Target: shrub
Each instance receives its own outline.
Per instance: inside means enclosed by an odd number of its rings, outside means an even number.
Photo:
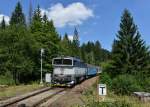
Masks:
[[[123,95],[128,94],[128,95],[135,91],[141,91],[142,89],[138,83],[137,82],[135,77],[131,75],[121,75],[117,76],[117,77],[113,79],[112,84],[112,88],[116,95],[117,94],[122,94]]]
[[[87,107],[132,107],[132,104],[125,102],[127,101],[122,101],[108,102],[98,102],[92,101],[94,102],[91,102],[84,106]]]
[[[143,90],[149,92],[150,92],[150,77],[148,77],[144,79],[143,82]]]
[[[111,88],[112,83],[112,79],[110,77],[107,73],[103,72],[100,76],[100,83],[106,84],[108,87],[109,88]]]
[[[113,61],[112,60],[108,60],[108,61],[101,63],[102,71],[107,73],[108,75],[112,76],[112,74],[113,70],[112,72],[113,64],[112,66]]]
[[[136,75],[136,79],[138,83],[138,85],[139,83],[142,88],[144,92],[145,91],[150,92],[150,77],[149,76],[142,73],[138,73],[140,74]]]
[[[10,73],[6,73],[5,75],[0,75],[0,85],[14,85],[15,83]]]

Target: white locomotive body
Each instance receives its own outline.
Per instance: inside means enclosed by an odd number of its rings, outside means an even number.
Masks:
[[[53,68],[54,66],[53,75],[53,83],[55,84],[66,85],[68,86],[73,85],[85,79],[86,77],[87,71],[87,67],[85,63],[79,59],[72,57],[56,57],[58,58],[54,58],[53,61]]]

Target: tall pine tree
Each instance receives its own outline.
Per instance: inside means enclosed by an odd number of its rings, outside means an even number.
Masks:
[[[23,12],[22,11],[22,7],[20,3],[21,2],[18,2],[15,8],[15,10],[14,10],[10,19],[10,25],[26,25],[25,17]]]
[[[68,35],[66,32],[61,42],[61,46],[62,46],[64,53],[63,51],[63,55],[67,56],[71,56],[72,51],[71,53],[71,48],[70,44],[71,46],[71,41],[69,40]]]
[[[32,19],[31,28],[30,26],[31,32],[37,43],[36,47],[37,47],[37,53],[39,53],[38,51],[40,51],[40,48],[44,48],[45,52],[43,57],[44,61],[43,64],[43,68],[44,72],[52,71],[52,67],[51,62],[53,57],[55,57],[59,54],[58,50],[59,52],[59,43],[60,41],[59,36],[53,23],[53,21],[49,21],[47,15],[45,14],[42,16],[40,8],[40,6],[38,6],[34,13],[34,15]],[[37,66],[37,70],[39,69],[40,65],[39,60],[34,61],[36,62]],[[37,57],[34,58],[37,59]],[[35,56],[37,56],[36,54]]]
[[[145,45],[145,43],[141,38],[141,36],[138,30],[136,25],[134,23],[133,18],[129,12],[128,10],[124,10],[123,16],[121,17],[120,30],[118,31],[117,38],[118,39],[114,40],[113,49],[112,48],[113,69],[112,73],[114,76],[118,74],[122,74],[126,73],[131,74],[136,74],[139,72],[145,71],[148,65],[148,58],[149,56],[148,49]]]
[[[32,34],[33,33],[38,32],[42,32],[42,19],[41,12],[39,4],[37,8],[34,12],[34,13],[30,27],[31,29]]]
[[[76,47],[79,47],[80,43],[79,42],[79,34],[76,27],[75,26],[73,38],[73,42]]]
[[[79,38],[79,34],[75,26],[74,32],[72,44],[72,49],[73,53],[72,56],[78,57],[82,56],[80,54],[80,45]]]
[[[2,21],[0,25],[1,29],[5,29],[6,27],[6,23],[5,22],[4,15]]]

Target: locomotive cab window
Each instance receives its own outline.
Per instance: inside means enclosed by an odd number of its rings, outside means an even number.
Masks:
[[[54,59],[54,60],[53,64],[60,65],[62,64],[62,59]]]
[[[56,65],[72,65],[72,59],[54,59],[53,64]]]
[[[63,59],[63,64],[66,65],[72,65],[72,60],[70,59]]]

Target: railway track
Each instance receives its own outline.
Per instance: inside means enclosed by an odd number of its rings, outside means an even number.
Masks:
[[[0,101],[0,107],[38,107],[36,106],[43,107],[41,106],[45,107],[42,105],[46,105],[48,104],[56,99],[55,97],[60,96],[62,96],[65,92],[66,94],[66,90],[68,89],[64,88],[52,88],[48,87],[40,90],[35,91],[31,93],[16,97],[12,98],[9,99],[4,101]],[[53,98],[54,96],[54,100]]]

